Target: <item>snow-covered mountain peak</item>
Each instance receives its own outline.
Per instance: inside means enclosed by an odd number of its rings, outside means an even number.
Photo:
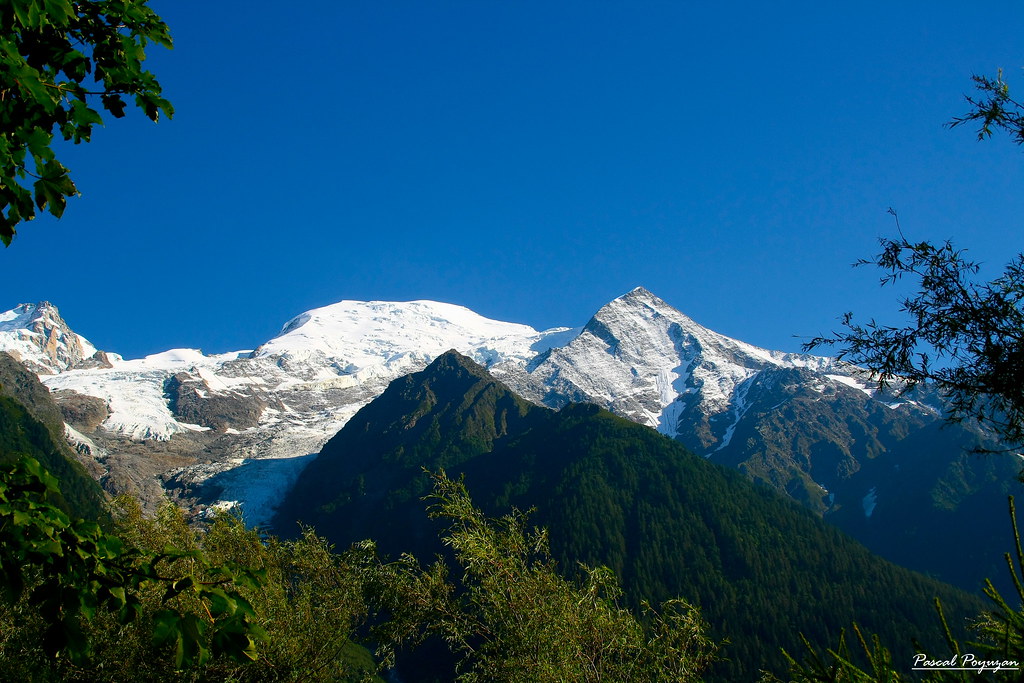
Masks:
[[[348,300],[302,313],[287,323],[281,334],[253,351],[252,358],[282,357],[298,361],[320,359],[344,374],[351,374],[380,365],[396,369],[425,364],[452,347],[486,365],[510,359],[528,359],[537,353],[536,347],[547,337],[563,332],[565,328],[539,332],[528,325],[498,321],[486,318],[462,306],[425,300],[407,302],[363,301]]]
[[[717,371],[734,364],[753,371],[775,360],[773,352],[754,347],[717,333],[699,324],[652,293],[641,287],[611,301],[597,312],[584,329],[581,342],[588,336],[601,340],[608,347],[604,350],[635,375],[640,367],[657,368],[678,375],[695,370],[702,366],[708,366]]]
[[[681,322],[689,323],[685,327],[699,327],[696,323],[666,302],[643,287],[637,287],[602,306],[593,317],[591,322],[611,322],[615,320],[637,316],[649,319],[669,315]]]
[[[720,334],[702,326],[641,286],[603,306],[571,342],[537,359],[528,366],[529,378],[519,381],[519,390],[528,392],[531,387],[544,387],[541,391],[533,390],[532,397],[554,407],[570,402],[590,401],[675,437],[681,414],[695,410],[710,416],[730,411],[739,385],[768,367],[806,367],[819,371],[835,368],[831,359],[765,350]]]
[[[624,307],[646,306],[652,309],[671,308],[671,306],[644,287],[638,286],[626,293],[614,299],[606,304],[602,309]]]
[[[728,339],[720,335],[698,325],[692,319],[642,287],[637,288],[602,305],[585,328],[597,332],[603,329],[615,335],[618,340],[640,331],[635,326],[646,326],[657,321],[656,327],[672,326],[681,333],[719,339]]]
[[[89,341],[72,331],[61,317],[56,306],[46,301],[36,303],[23,303],[12,309],[0,314],[0,349],[9,352],[37,374],[56,374],[91,361],[100,365],[105,364],[106,360]]]

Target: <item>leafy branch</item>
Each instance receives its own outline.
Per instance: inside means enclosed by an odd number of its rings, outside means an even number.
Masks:
[[[1011,97],[1009,87],[1003,78],[1003,73],[1000,68],[995,79],[985,76],[976,75],[972,77],[977,89],[983,93],[982,97],[965,96],[966,101],[973,107],[970,112],[962,116],[956,117],[947,125],[951,128],[975,122],[981,122],[976,135],[979,141],[990,137],[997,128],[1009,133],[1017,144],[1024,144],[1024,105]]]
[[[149,587],[163,587],[162,601],[166,607],[155,614],[154,643],[175,647],[175,667],[182,668],[203,663],[219,653],[243,661],[257,658],[256,645],[265,635],[254,619],[256,613],[237,588],[258,589],[262,578],[261,572],[228,565],[215,567],[199,552],[168,548],[159,553],[146,553],[125,544],[121,539],[105,532],[96,522],[72,520],[50,501],[58,494],[57,482],[37,461],[24,456],[14,467],[0,474],[0,596],[11,605],[25,597],[48,625],[41,645],[50,656],[66,656],[73,663],[87,662],[92,650],[83,625],[103,610],[113,615],[122,626],[138,619],[143,611],[141,592]],[[174,608],[173,601],[188,592],[202,604],[206,619]],[[163,569],[187,565],[191,571],[168,576]]]
[[[62,217],[68,198],[78,193],[67,168],[57,161],[51,146],[55,133],[76,144],[90,141],[94,125],[103,125],[103,118],[94,104],[98,96],[100,108],[121,119],[128,105],[123,96],[130,96],[147,117],[156,122],[162,114],[170,118],[174,111],[153,74],[143,68],[149,43],[172,47],[168,28],[147,5],[147,0],[10,0],[0,5],[0,201],[0,241],[9,246],[20,223],[34,218],[37,210],[46,210],[57,218]],[[87,89],[82,83],[89,74],[99,87]],[[28,172],[30,163],[36,173]]]
[[[854,265],[874,265],[884,272],[879,281],[884,288],[908,279],[916,285],[916,292],[899,300],[899,310],[910,318],[904,326],[885,325],[874,319],[858,324],[849,311],[841,319],[844,330],[813,338],[803,346],[807,351],[826,345],[839,345],[838,358],[866,367],[882,387],[894,385],[904,392],[928,381],[949,396],[952,422],[976,417],[995,428],[1001,437],[1012,444],[1024,444],[1024,255],[1018,254],[1005,268],[1001,276],[987,282],[975,280],[981,266],[951,243],[911,242],[901,234],[899,238],[881,238],[881,252]]]

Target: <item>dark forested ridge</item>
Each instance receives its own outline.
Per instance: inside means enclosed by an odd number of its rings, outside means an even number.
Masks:
[[[535,506],[534,522],[549,529],[553,552],[567,572],[579,562],[607,565],[619,575],[630,601],[657,600],[679,595],[700,605],[716,636],[730,640],[719,675],[736,680],[751,680],[760,668],[782,669],[779,647],[797,650],[801,631],[816,643],[832,643],[851,621],[878,633],[902,655],[911,656],[911,637],[940,648],[940,636],[931,601],[939,595],[954,625],[981,609],[979,599],[880,559],[797,504],[731,470],[710,463],[654,431],[588,405],[570,405],[558,413],[523,402],[468,359],[450,351],[425,370],[399,380],[352,419],[305,472],[281,508],[275,526],[286,534],[302,519],[339,545],[373,537],[388,554],[410,551],[427,558],[439,550],[436,531],[427,521],[421,497],[430,491],[425,469],[463,473],[475,501],[490,513]]]
[[[37,377],[8,354],[0,352],[0,465],[8,465],[27,455],[37,460],[61,482],[62,507],[72,515],[89,519],[102,519],[106,514],[103,508],[104,495],[98,484],[78,461],[64,438],[64,422],[59,409]]]

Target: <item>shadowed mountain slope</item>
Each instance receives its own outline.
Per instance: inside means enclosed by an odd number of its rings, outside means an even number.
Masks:
[[[105,497],[99,486],[77,459],[64,438],[64,423],[60,410],[51,398],[50,393],[23,365],[6,353],[0,351],[0,465],[5,467],[27,454],[38,461],[60,482],[61,500],[57,503],[73,516],[101,521],[106,515],[103,504]]]

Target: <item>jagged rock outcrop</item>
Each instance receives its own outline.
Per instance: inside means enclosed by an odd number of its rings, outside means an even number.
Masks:
[[[87,341],[72,331],[60,316],[56,306],[45,301],[35,304],[22,304],[0,316],[0,332],[6,333],[4,349],[36,374],[56,374],[73,368],[87,361],[98,363],[103,361],[95,357],[97,350]]]
[[[64,422],[80,432],[88,434],[93,432],[109,417],[109,410],[105,401],[99,398],[82,394],[71,390],[60,390],[52,393],[52,398],[60,410]]]
[[[179,372],[168,378],[164,383],[164,387],[172,413],[182,422],[199,425],[223,432],[229,429],[241,430],[256,427],[259,423],[260,416],[268,404],[266,400],[256,394],[238,391],[214,392],[207,381],[201,377],[184,372]]]

